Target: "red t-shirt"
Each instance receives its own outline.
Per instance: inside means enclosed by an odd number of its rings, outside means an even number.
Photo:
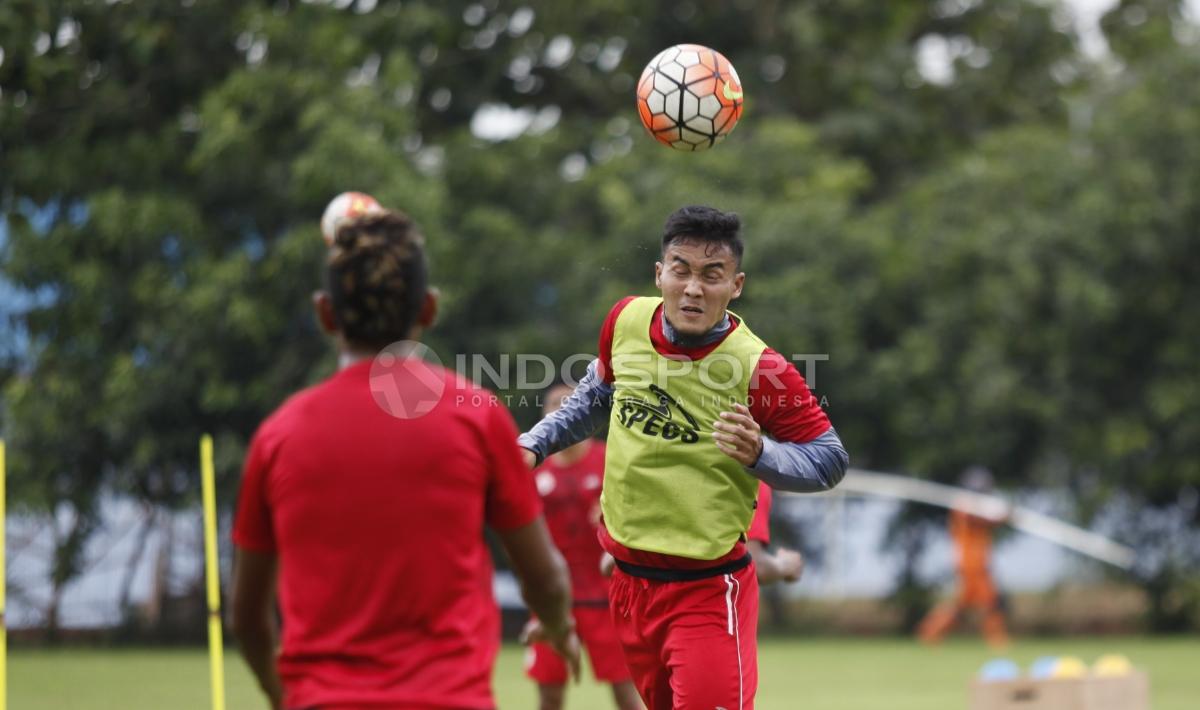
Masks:
[[[499,640],[499,616],[492,594],[492,566],[483,535],[485,523],[501,530],[524,526],[539,517],[540,501],[515,441],[517,431],[509,414],[492,396],[449,371],[420,362],[396,378],[406,396],[415,389],[443,382],[442,396],[423,417],[403,419],[390,416],[374,401],[370,361],[348,367],[324,382],[291,397],[263,423],[252,440],[243,477],[232,539],[241,548],[279,555],[279,601],[283,624],[279,666],[289,707],[418,707],[493,708],[490,679]]]
[[[534,480],[543,503],[545,519],[553,539],[569,567],[575,605],[607,605],[608,581],[600,572],[599,565],[603,552],[596,535],[605,460],[605,446],[602,442],[592,441],[585,457],[565,467],[556,456],[551,456],[534,471]]]
[[[765,348],[751,376],[748,393],[750,414],[766,434],[780,442],[803,443],[816,439],[831,427],[828,417],[793,364],[773,349]],[[599,537],[606,550],[616,558],[636,564],[677,569],[693,569],[716,565],[742,557],[745,553],[744,543],[739,542],[726,554],[715,560],[701,561],[627,548],[616,541],[602,529]],[[662,323],[662,307],[661,303],[651,318],[649,336],[656,351],[664,357],[695,360],[702,359],[718,347],[728,335],[741,326],[740,320],[731,317],[731,327],[723,337],[710,344],[694,348],[686,348],[675,345],[665,335]],[[616,323],[621,312],[636,297],[626,297],[613,307],[603,323],[598,343],[600,368],[606,382],[613,384],[612,346]],[[760,484],[760,492],[768,487]]]

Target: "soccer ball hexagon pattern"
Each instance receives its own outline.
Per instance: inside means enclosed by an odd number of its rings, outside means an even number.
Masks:
[[[693,44],[681,44],[667,48],[654,57],[646,66],[637,85],[637,100],[639,116],[646,130],[659,142],[676,149],[687,151],[705,150],[722,141],[736,125],[744,108],[741,82],[732,64],[720,53],[710,48]]]

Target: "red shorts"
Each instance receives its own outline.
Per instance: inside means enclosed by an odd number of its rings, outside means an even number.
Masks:
[[[595,680],[607,683],[618,683],[630,680],[630,674],[608,610],[604,607],[576,607],[573,611],[578,635],[586,650]],[[568,679],[568,669],[562,658],[547,644],[538,643],[531,646],[526,653],[526,674],[538,684],[547,685],[564,685]]]
[[[758,584],[753,564],[731,573],[694,581],[661,582],[631,576],[618,568],[614,573],[610,589],[610,609],[634,682],[649,710],[752,710],[757,686],[756,638],[758,614]]]

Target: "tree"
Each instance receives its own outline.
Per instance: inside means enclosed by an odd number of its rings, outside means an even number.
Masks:
[[[861,464],[923,471],[948,481],[970,462],[990,465],[1011,488],[1056,488],[1069,494],[1080,520],[1101,522],[1140,548],[1137,574],[1150,594],[1154,624],[1177,628],[1195,618],[1196,532],[1197,443],[1194,369],[1183,366],[1198,355],[1194,322],[1179,315],[1200,304],[1194,260],[1185,256],[1195,249],[1195,173],[1197,95],[1178,83],[1197,67],[1193,52],[1161,53],[1087,99],[1094,121],[1069,133],[1052,126],[1030,126],[997,132],[956,160],[888,200],[861,223],[861,237],[874,245],[864,280],[851,289],[873,295],[853,311],[866,321],[868,352],[860,363],[870,398],[851,403],[851,421],[872,423]]]
[[[413,67],[397,59],[376,83],[344,82],[364,53],[353,33],[326,27],[322,8],[300,9],[289,26],[306,41],[277,44],[276,53],[313,66],[298,74],[262,62],[266,50],[245,27],[271,26],[287,38],[269,6],[227,2],[169,5],[17,2],[0,9],[0,23],[22,41],[4,42],[1,195],[10,233],[3,264],[5,277],[17,287],[41,296],[17,317],[28,342],[18,373],[5,390],[6,436],[11,440],[14,501],[68,521],[57,537],[52,599],[46,621],[52,632],[58,622],[56,600],[81,569],[84,544],[97,525],[98,495],[109,489],[167,507],[190,505],[199,489],[195,462],[200,432],[215,434],[226,504],[245,442],[266,411],[330,364],[307,307],[308,294],[317,285],[322,247],[315,218],[331,195],[361,180],[384,199],[411,198],[420,217],[434,214],[438,187],[416,172],[401,147],[412,126],[406,113],[393,110],[397,86],[415,79]]]
[[[1196,300],[1190,225],[1196,222],[1194,49],[1166,38],[1155,4],[1139,24],[1129,2],[1105,22],[1125,70],[1092,72],[1045,4],[1033,2],[579,2],[300,2],[108,3],[11,1],[0,6],[0,210],[9,226],[0,275],[25,298],[15,306],[11,365],[4,369],[4,433],[12,445],[13,501],[38,511],[63,511],[54,581],[58,595],[78,571],[101,491],[133,495],[152,506],[185,507],[195,501],[197,435],[215,433],[223,504],[229,505],[243,446],[263,416],[292,391],[332,370],[333,362],[311,318],[307,295],[319,285],[322,248],[315,221],[334,193],[358,188],[411,213],[425,230],[444,309],[431,341],[442,355],[544,353],[556,360],[593,349],[597,324],[617,297],[646,289],[663,218],[680,204],[709,201],[746,217],[750,279],[739,309],[767,340],[815,366],[815,384],[858,462],[945,478],[982,458],[1016,486],[1061,483],[1078,491],[1085,518],[1120,491],[1135,505],[1172,506],[1195,484],[1194,324],[1178,315]],[[673,153],[642,136],[633,111],[632,84],[650,56],[681,40],[719,47],[743,73],[749,111],[730,141],[705,156]],[[483,140],[471,125],[496,104],[538,121],[513,140]]]

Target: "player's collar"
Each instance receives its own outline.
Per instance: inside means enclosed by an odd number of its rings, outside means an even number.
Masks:
[[[665,308],[660,315],[664,335],[673,345],[684,348],[694,348],[706,346],[719,341],[729,330],[732,324],[728,312],[725,313],[723,319],[710,330],[700,336],[688,336],[677,332],[666,317]]]

